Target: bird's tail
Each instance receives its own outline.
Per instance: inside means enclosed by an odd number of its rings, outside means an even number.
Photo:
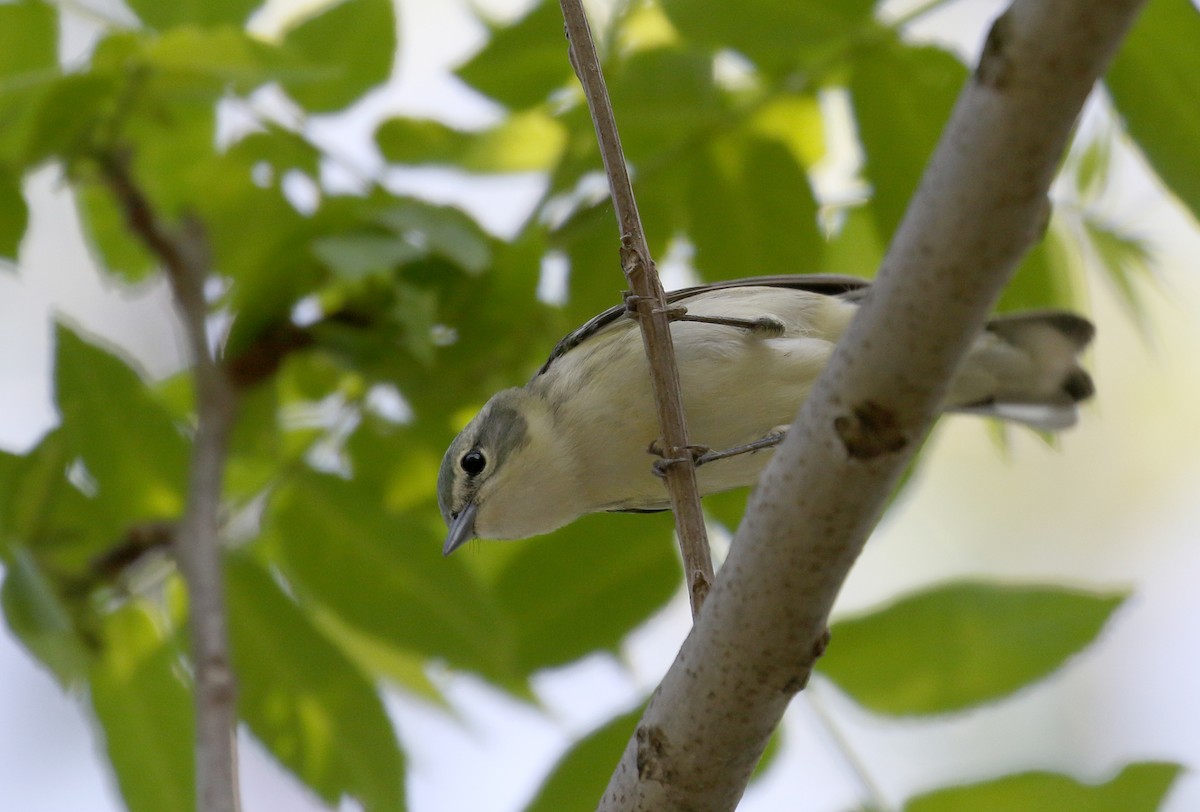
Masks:
[[[1047,311],[999,317],[991,321],[972,348],[952,384],[948,410],[980,414],[1021,422],[1040,429],[1055,430],[1073,425],[1077,419],[1077,404],[1093,395],[1094,386],[1090,375],[1079,365],[1079,356],[1093,338],[1095,331],[1090,321],[1074,314],[1058,311]]]

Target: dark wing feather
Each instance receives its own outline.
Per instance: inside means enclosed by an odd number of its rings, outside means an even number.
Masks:
[[[679,302],[696,295],[717,290],[745,287],[774,287],[801,290],[832,296],[860,299],[870,285],[869,281],[853,276],[826,274],[808,274],[804,275],[775,275],[728,280],[680,289],[666,293],[667,304]],[[554,361],[602,329],[629,314],[624,303],[605,310],[560,340],[535,376],[545,373]]]

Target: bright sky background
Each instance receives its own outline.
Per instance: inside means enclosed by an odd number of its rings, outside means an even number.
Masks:
[[[920,476],[870,541],[839,602],[841,611],[865,608],[899,592],[951,577],[974,576],[1134,589],[1134,596],[1106,631],[1102,641],[1049,680],[989,708],[928,722],[895,723],[868,716],[819,679],[792,707],[782,758],[745,798],[743,812],[795,810],[848,807],[863,795],[862,785],[821,719],[830,719],[886,802],[894,806],[914,791],[1024,768],[1050,768],[1101,781],[1129,760],[1166,759],[1200,767],[1200,654],[1193,631],[1200,616],[1200,426],[1200,262],[1200,235],[1132,165],[1121,170],[1121,190],[1107,201],[1113,215],[1159,247],[1155,281],[1144,286],[1150,331],[1141,334],[1098,274],[1090,280],[1091,313],[1100,330],[1091,361],[1100,395],[1056,450],[1016,431],[1006,459],[978,422],[963,418],[945,419],[926,451]],[[469,677],[438,673],[456,716],[398,695],[389,704],[411,759],[410,800],[414,812],[519,810],[567,741],[642,699],[665,670],[688,627],[687,608],[680,599],[631,639],[622,662],[599,656],[537,679],[543,710],[521,705]],[[19,277],[0,271],[0,448],[24,450],[56,421],[49,383],[51,320],[54,311],[121,346],[155,375],[178,364],[178,336],[160,285],[125,291],[98,277],[77,233],[76,215],[50,170],[28,184],[34,218]],[[0,776],[5,807],[30,812],[104,812],[121,809],[81,704],[61,691],[4,630],[0,635]],[[483,37],[464,0],[401,0],[402,44],[396,80],[338,122],[321,122],[315,132],[342,157],[368,173],[380,167],[369,141],[370,124],[393,111],[437,116],[462,127],[486,122],[492,108],[447,74]],[[499,234],[514,229],[539,189],[530,178],[466,185],[450,172],[391,171],[392,186],[463,205]],[[319,810],[320,806],[247,737],[242,753],[246,812]],[[960,0],[928,29],[972,52],[999,4],[991,0]],[[1200,809],[1200,779],[1185,775],[1164,808],[1169,812]],[[68,56],[86,44],[85,27],[71,26],[63,48]],[[263,30],[270,29],[281,0],[262,17]],[[520,1],[486,3],[511,14]],[[347,182],[347,174],[333,171],[330,182]]]

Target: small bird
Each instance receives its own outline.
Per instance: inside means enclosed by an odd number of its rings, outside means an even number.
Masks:
[[[647,453],[660,434],[649,372],[638,325],[624,304],[605,311],[562,339],[526,386],[506,389],[494,395],[454,440],[443,458],[438,477],[438,504],[450,530],[442,552],[447,555],[472,538],[513,539],[549,533],[587,513],[603,511],[647,512],[669,508],[669,496]],[[716,452],[701,457],[696,473],[701,496],[755,484],[770,455],[765,449],[782,437],[870,287],[866,280],[829,274],[747,278],[688,288],[666,294],[689,437]],[[1063,311],[1037,311],[994,318],[975,341],[952,381],[943,409],[1014,420],[1046,431],[1070,427],[1077,418],[1076,404],[1093,394],[1092,380],[1077,359],[1095,333],[1090,321]]]

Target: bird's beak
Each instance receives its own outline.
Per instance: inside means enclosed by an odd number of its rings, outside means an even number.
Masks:
[[[478,506],[473,502],[468,502],[463,508],[456,518],[452,520],[448,535],[443,547],[443,555],[447,556],[463,544],[475,537],[475,519]]]

